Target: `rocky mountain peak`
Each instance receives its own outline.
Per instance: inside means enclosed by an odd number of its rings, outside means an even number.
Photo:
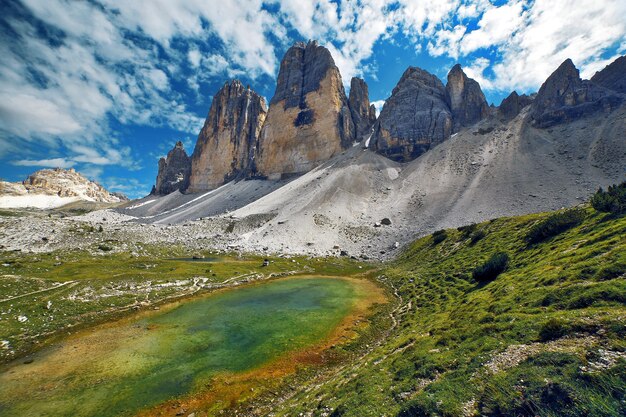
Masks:
[[[198,137],[191,161],[191,169],[188,192],[198,192],[213,189],[233,179],[240,178],[250,173],[253,167],[254,155],[261,129],[267,115],[267,108],[264,98],[248,87],[244,87],[240,80],[233,80],[224,84],[222,88],[215,94],[205,123]]]
[[[567,59],[549,76],[540,89],[533,104],[532,117],[534,124],[538,127],[546,127],[585,116],[598,111],[610,111],[615,108],[623,101],[623,97],[613,91],[580,78],[579,72],[571,60]]]
[[[67,169],[55,168],[53,169],[43,169],[30,174],[25,181],[15,183],[0,181],[0,197],[6,197],[13,202],[15,207],[31,207],[49,208],[63,205],[73,201],[86,201],[108,203],[117,203],[129,199],[122,194],[112,194],[99,184],[86,178],[73,168]],[[7,207],[12,206],[8,203]]]
[[[447,76],[446,95],[446,100],[452,114],[453,120],[453,131],[457,131],[464,127],[472,125],[486,117],[489,113],[489,107],[478,82],[468,77],[464,72],[460,64],[456,64],[450,71]]]
[[[508,119],[512,119],[516,117],[521,111],[525,107],[532,103],[533,99],[529,96],[525,94],[520,95],[514,90],[510,95],[503,100],[498,108],[501,115]]]
[[[153,193],[163,195],[179,190],[184,191],[187,187],[189,180],[191,165],[191,160],[187,154],[181,141],[177,141],[174,147],[170,150],[165,158],[160,158],[158,165],[158,172],[156,180],[156,184],[153,189]]]
[[[288,50],[281,62],[275,94],[271,100],[267,118],[261,133],[255,163],[256,175],[269,178],[278,178],[306,172],[349,146],[355,138],[355,128],[340,74],[329,51],[314,40],[306,44],[296,43]]]
[[[602,70],[596,73],[591,79],[593,83],[620,93],[626,94],[626,56],[621,56],[607,66]]]
[[[349,105],[355,128],[356,139],[358,140],[369,134],[376,119],[376,115],[375,108],[370,105],[368,87],[365,81],[361,78],[353,77],[351,81],[349,100]]]
[[[415,158],[427,150],[434,144],[440,143],[450,137],[452,130],[452,115],[446,100],[446,90],[439,78],[422,69],[415,67],[409,67],[404,73],[385,104],[374,126],[374,132],[370,141],[370,147],[385,156],[397,161],[405,162]]]

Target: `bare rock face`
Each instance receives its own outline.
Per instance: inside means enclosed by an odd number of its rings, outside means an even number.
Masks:
[[[621,56],[603,69],[595,74],[590,80],[595,84],[617,92],[626,94],[626,56]]]
[[[566,59],[555,72],[551,74],[541,87],[533,104],[532,117],[534,125],[538,127],[546,127],[580,118],[598,111],[610,111],[618,107],[624,99],[619,94],[586,80],[580,78],[578,70],[570,59]]]
[[[183,191],[187,188],[189,181],[191,166],[191,160],[185,151],[182,142],[178,141],[173,149],[169,151],[166,158],[160,158],[158,165],[158,172],[156,180],[156,184],[153,190],[154,194],[165,195],[173,192],[177,190]]]
[[[342,83],[341,76],[328,50],[313,41],[307,44],[297,43],[288,50],[281,63],[275,94],[271,101],[266,120],[260,135],[258,149],[255,159],[255,175],[275,179],[309,171],[317,165],[350,146],[355,137],[355,131],[348,102]]]
[[[452,131],[452,115],[446,101],[446,90],[441,81],[435,76],[419,68],[409,66],[394,89],[391,96],[386,102],[374,126],[374,130],[370,143],[370,147],[379,153],[393,160],[403,162],[413,160],[433,146],[449,138]]]
[[[452,114],[453,120],[453,132],[459,131],[463,127],[472,125],[488,116],[489,112],[489,107],[478,82],[466,76],[459,64],[456,64],[450,71],[447,76],[446,95],[446,100]]]
[[[246,176],[252,169],[254,153],[258,142],[258,138],[267,113],[265,99],[252,90],[243,86],[240,81],[234,80],[225,84],[214,97],[210,110],[203,127],[198,137],[191,161],[191,172],[187,192],[200,192],[216,188],[228,181]]]
[[[376,119],[376,113],[374,105],[370,105],[368,87],[364,80],[356,77],[351,78],[351,85],[349,99],[349,105],[353,122],[355,127],[356,139],[359,140],[368,135]]]
[[[531,104],[533,100],[531,97],[525,94],[519,95],[515,90],[511,94],[502,101],[499,107],[499,113],[507,119],[512,119],[516,117],[520,112],[523,108]]]

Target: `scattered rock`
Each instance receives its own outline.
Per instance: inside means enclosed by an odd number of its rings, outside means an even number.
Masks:
[[[388,218],[383,218],[380,222],[380,224],[385,225],[387,226],[392,224],[391,220]]]

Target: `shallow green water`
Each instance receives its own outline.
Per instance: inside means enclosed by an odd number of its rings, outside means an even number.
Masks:
[[[0,372],[0,416],[98,416],[131,415],[140,409],[155,405],[173,397],[183,395],[203,386],[217,373],[248,371],[291,351],[311,345],[324,339],[350,311],[355,298],[355,287],[347,280],[322,278],[304,278],[278,281],[228,291],[184,303],[173,309],[115,326],[101,328],[40,352],[31,364],[17,364]]]

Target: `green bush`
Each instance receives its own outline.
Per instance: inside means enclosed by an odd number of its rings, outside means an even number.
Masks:
[[[586,215],[585,211],[581,209],[571,209],[565,211],[556,213],[550,216],[546,219],[534,225],[527,234],[526,239],[528,243],[533,244],[538,243],[555,236],[582,223]]]
[[[432,235],[433,239],[433,243],[436,245],[440,243],[446,239],[447,238],[447,234],[445,230],[437,230],[439,231],[435,231]]]
[[[471,244],[473,245],[475,244],[486,236],[486,235],[485,231],[481,230],[477,230],[476,232],[471,235]]]
[[[591,204],[597,211],[614,213],[617,214],[626,212],[626,181],[618,185],[611,185],[606,192],[601,188],[591,197]]]
[[[625,276],[626,274],[626,264],[621,263],[617,263],[606,267],[598,271],[595,275],[595,279],[598,281],[606,281]]]
[[[502,252],[498,252],[491,257],[488,261],[474,269],[472,275],[475,280],[481,282],[486,282],[494,280],[496,277],[506,270],[509,261],[509,257],[506,253]]]
[[[546,342],[548,341],[557,339],[568,333],[569,327],[564,321],[555,318],[551,318],[545,323],[543,325],[539,332],[539,337],[542,342]]]
[[[98,247],[99,250],[107,252],[112,250],[113,248],[109,246],[104,244],[100,244]]]
[[[477,223],[473,223],[468,225],[462,226],[457,228],[457,230],[461,232],[463,238],[467,238],[475,231],[477,227]]]

